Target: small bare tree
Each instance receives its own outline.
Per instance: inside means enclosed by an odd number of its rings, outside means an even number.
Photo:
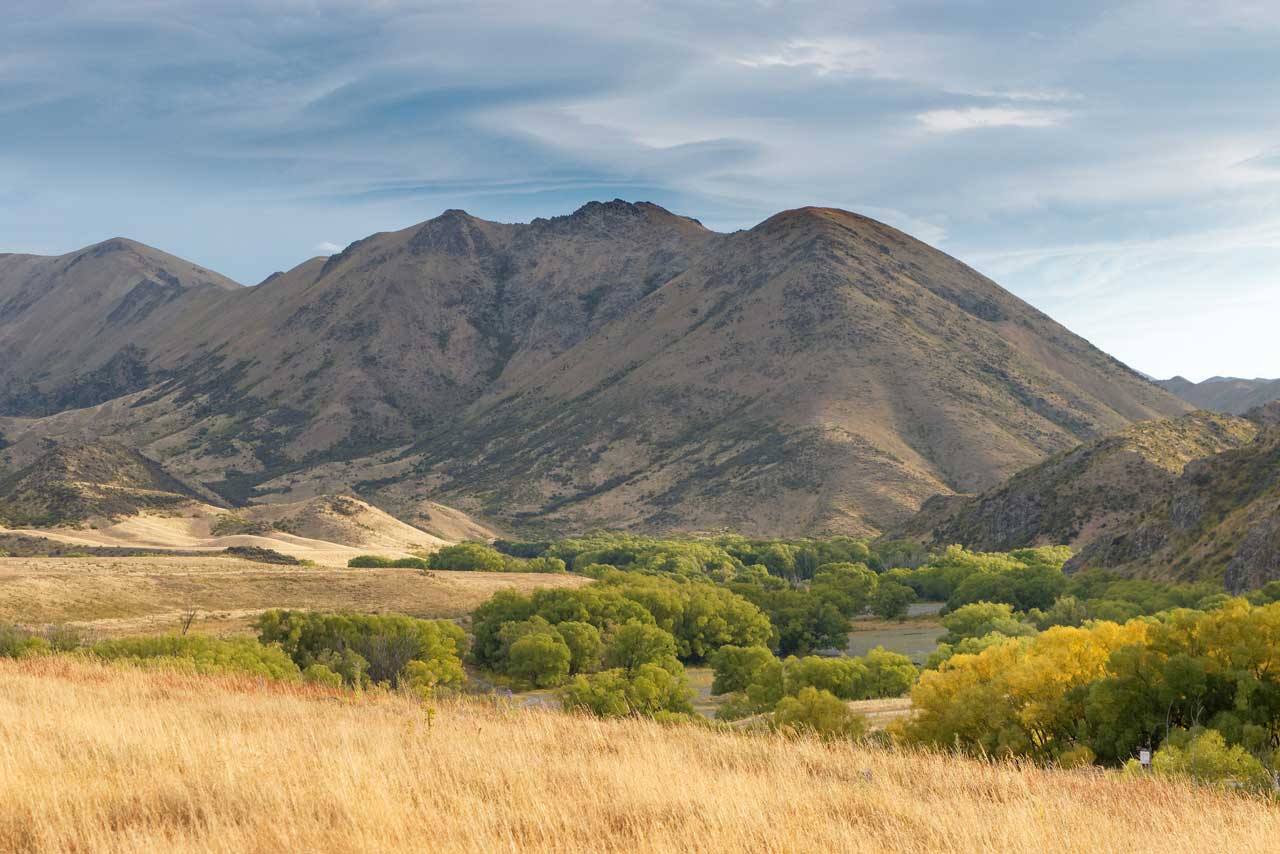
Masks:
[[[184,606],[180,621],[181,628],[180,634],[185,636],[189,631],[198,613],[194,605],[188,600]]]

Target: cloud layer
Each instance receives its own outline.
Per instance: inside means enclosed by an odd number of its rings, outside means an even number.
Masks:
[[[249,282],[377,230],[402,227],[454,206],[507,221],[561,213],[595,198],[651,199],[723,230],[750,226],[783,207],[834,204],[884,219],[963,258],[1122,359],[1149,373],[1280,375],[1280,352],[1267,319],[1280,313],[1280,131],[1273,85],[1280,70],[1280,13],[1273,4],[1165,2],[1039,4],[1012,2],[754,2],[537,3],[290,0],[281,3],[120,0],[110,3],[15,0],[0,34],[0,246],[59,253],[121,232]]]

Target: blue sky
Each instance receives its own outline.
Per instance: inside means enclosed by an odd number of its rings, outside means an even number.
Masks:
[[[378,230],[403,227],[453,207],[508,222],[564,213],[591,199],[651,200],[722,230],[749,227],[777,210],[807,204],[840,206],[883,219],[958,256],[1135,368],[1154,374],[1280,376],[1280,7],[1273,0],[1204,2],[705,2],[555,3],[114,0],[110,3],[8,0],[0,36],[0,251],[61,253],[120,233],[168,250],[249,283]]]

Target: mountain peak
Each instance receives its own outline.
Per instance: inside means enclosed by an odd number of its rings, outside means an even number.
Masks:
[[[120,236],[115,236],[87,246],[67,254],[72,256],[89,254],[94,257],[102,257],[113,254],[129,252],[145,254],[156,253],[160,251],[135,240]]]

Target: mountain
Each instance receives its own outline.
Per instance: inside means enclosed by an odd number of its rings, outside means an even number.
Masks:
[[[85,320],[80,373],[18,372],[4,387],[35,385],[40,405],[11,403],[0,413],[43,418],[0,418],[10,464],[29,460],[45,440],[111,436],[143,449],[185,478],[205,484],[233,501],[275,501],[350,490],[416,525],[441,502],[515,530],[624,528],[657,531],[733,528],[766,534],[874,533],[905,520],[932,494],[981,491],[1046,456],[1139,421],[1180,414],[1191,408],[954,259],[881,223],[843,211],[813,207],[784,212],[747,231],[721,235],[650,203],[591,203],[570,215],[519,224],[488,223],[456,210],[402,231],[371,235],[329,258],[314,258],[251,289],[193,284],[119,333]],[[118,357],[138,366],[110,400],[68,393]],[[40,326],[18,317],[0,329],[0,348],[40,341]],[[94,289],[84,274],[62,290]],[[0,294],[14,290],[0,267]],[[50,412],[71,398],[79,407]]]
[[[59,445],[51,449],[23,469],[0,479],[0,524],[12,527],[45,527],[84,522],[92,518],[112,519],[136,514],[144,510],[169,509],[194,502],[208,502],[211,497],[169,475],[161,466],[132,449],[114,442]]]
[[[1214,377],[1199,383],[1194,383],[1180,376],[1158,382],[1162,387],[1198,408],[1239,415],[1275,400],[1280,400],[1280,379],[1250,379]]]
[[[1098,538],[1071,560],[1067,569],[1107,568],[1130,576],[1222,581],[1233,592],[1248,590],[1280,577],[1280,403],[1273,403],[1248,415],[1260,427],[1256,440],[1244,446],[1188,463],[1181,477],[1133,523],[1114,536]]]
[[[926,502],[920,513],[887,537],[916,539],[935,546],[958,544],[981,551],[1003,551],[1042,545],[1068,544],[1078,549],[1123,533],[1176,485],[1185,467],[1193,461],[1247,445],[1258,436],[1258,424],[1243,418],[1200,411],[1174,419],[1144,422],[1056,455],[1013,476],[1002,485],[975,496],[938,496]]]
[[[194,327],[206,310],[224,295],[241,289],[233,280],[129,239],[115,238],[63,256],[0,255],[0,413],[12,415],[40,415],[97,404],[146,387],[153,381],[147,351],[148,342]]]

